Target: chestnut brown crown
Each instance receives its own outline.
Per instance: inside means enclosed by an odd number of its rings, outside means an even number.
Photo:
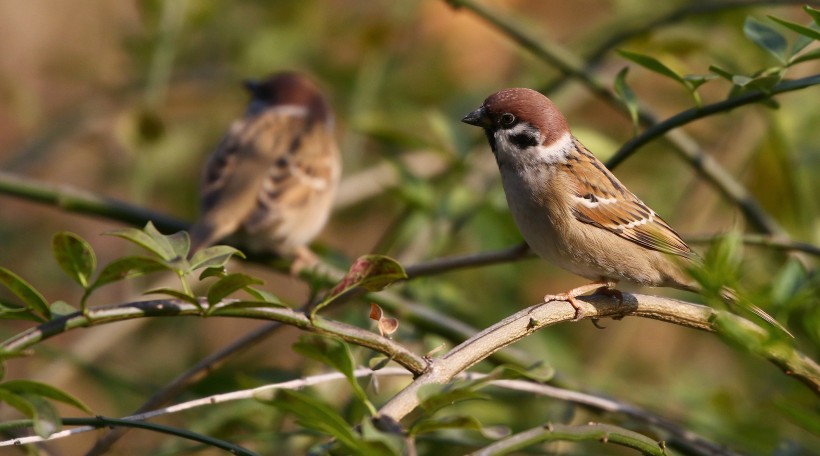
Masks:
[[[496,131],[514,128],[519,122],[524,122],[539,130],[543,138],[542,144],[547,145],[551,144],[562,137],[569,129],[567,120],[550,99],[535,90],[524,88],[508,88],[495,93],[486,98],[483,105],[466,116],[461,120],[469,124],[481,127],[488,131]]]
[[[274,74],[262,80],[246,80],[243,85],[252,95],[251,105],[255,108],[290,105],[307,107],[308,117],[310,121],[320,122],[327,121],[331,115],[329,106],[318,85],[307,77],[297,72],[288,71]]]

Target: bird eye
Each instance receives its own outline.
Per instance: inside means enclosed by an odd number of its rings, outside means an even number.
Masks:
[[[516,119],[514,115],[510,113],[506,113],[501,116],[500,121],[503,126],[510,126],[514,123]]]

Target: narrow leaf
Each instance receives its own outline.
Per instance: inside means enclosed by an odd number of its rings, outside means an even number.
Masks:
[[[202,268],[206,268],[223,267],[229,261],[232,256],[237,256],[241,258],[246,258],[244,254],[234,247],[223,245],[216,245],[197,251],[191,259],[191,269],[196,270]]]
[[[617,75],[615,79],[614,90],[626,107],[630,115],[635,131],[636,133],[639,124],[638,111],[638,102],[635,94],[626,82],[626,76],[630,67],[624,67]]]
[[[687,83],[682,76],[655,58],[650,56],[622,50],[618,50],[618,53],[623,57],[647,69],[675,80],[685,85]]]
[[[35,315],[43,321],[48,321],[51,317],[48,303],[40,293],[24,280],[6,268],[0,267],[0,284],[4,285],[14,294],[21,299],[24,305]]]
[[[90,288],[95,289],[110,283],[125,279],[130,279],[148,274],[170,269],[165,263],[151,257],[133,256],[129,256],[114,260],[103,268],[96,280]]]
[[[239,300],[241,301],[234,301],[221,305],[218,307],[213,307],[208,310],[208,315],[224,315],[226,311],[230,310],[232,311],[238,309],[256,309],[269,307],[272,308],[289,308],[288,306],[282,303],[272,302],[263,300],[253,301]]]
[[[79,284],[85,289],[89,287],[90,279],[96,268],[96,258],[92,248],[86,241],[76,234],[68,232],[61,232],[54,235],[52,239],[52,248],[53,254],[57,262],[66,274]]]
[[[344,342],[332,339],[325,339],[313,338],[310,342],[304,341],[299,342],[292,347],[298,353],[333,367],[345,376],[352,388],[354,393],[361,402],[368,408],[372,415],[376,415],[376,410],[369,400],[354,374],[355,368],[355,364],[352,354],[348,345]]]
[[[160,294],[167,295],[172,297],[195,305],[199,307],[199,302],[197,298],[189,295],[181,291],[169,288],[160,288],[147,291],[143,293],[144,295],[153,294]]]
[[[0,387],[18,394],[27,394],[40,396],[58,401],[78,408],[89,414],[95,413],[86,405],[82,401],[66,392],[44,383],[28,380],[11,380],[0,384]]]
[[[792,58],[789,63],[792,65],[803,62],[818,59],[820,59],[820,48],[818,48],[801,54]]]
[[[699,87],[705,83],[718,77],[718,75],[714,74],[708,74],[704,75],[687,75],[683,78],[690,83],[692,88],[695,89]]]
[[[769,18],[787,28],[797,33],[813,40],[820,40],[820,31],[814,29],[809,27],[772,16],[768,16]]]
[[[285,390],[279,390],[273,403],[277,408],[287,411],[294,415],[298,424],[308,429],[314,430],[323,434],[335,437],[342,444],[352,450],[359,450],[356,454],[362,454],[362,443],[354,432],[352,427],[332,408],[322,401],[301,392]]]
[[[31,309],[16,303],[8,302],[0,299],[0,319],[19,320],[27,320],[37,322],[44,322],[43,318],[33,313]]]
[[[250,285],[260,285],[264,283],[262,280],[243,273],[234,273],[226,276],[220,279],[209,287],[207,294],[207,298],[209,305],[213,306],[229,295]]]
[[[468,400],[487,400],[491,397],[474,390],[469,387],[461,387],[453,385],[440,385],[433,384],[423,386],[418,393],[421,407],[430,415],[443,408],[461,402]]]
[[[28,394],[21,394],[21,396],[30,403],[35,414],[32,416],[34,432],[40,437],[45,438],[56,432],[62,431],[62,422],[59,413],[54,405],[40,396]]]
[[[709,71],[731,82],[736,74],[730,72],[715,65],[709,65]]]
[[[419,435],[436,431],[449,429],[470,430],[479,431],[485,438],[496,440],[505,437],[510,434],[510,429],[504,426],[494,426],[484,427],[477,418],[473,416],[461,415],[451,415],[446,417],[427,419],[423,419],[414,424],[410,431],[410,435]]]
[[[814,8],[808,5],[804,5],[803,9],[806,13],[810,15],[813,20],[815,25],[820,26],[820,10]]]
[[[220,267],[209,267],[203,270],[199,276],[199,280],[201,281],[207,278],[211,278],[216,277],[220,278],[225,277],[227,273],[224,267]]]
[[[747,37],[756,44],[767,51],[782,63],[787,61],[786,52],[787,54],[787,39],[775,29],[749,15],[746,19],[744,25],[744,32]]]
[[[260,301],[280,307],[288,307],[286,303],[282,301],[279,297],[265,290],[259,289],[252,287],[246,287],[244,290],[256,299]]]

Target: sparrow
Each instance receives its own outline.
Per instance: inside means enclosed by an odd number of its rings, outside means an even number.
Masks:
[[[621,280],[654,287],[669,287],[699,293],[702,288],[683,271],[698,261],[698,257],[667,222],[632,193],[571,133],[567,120],[550,99],[536,91],[525,88],[512,88],[500,91],[486,98],[483,104],[463,118],[462,122],[483,128],[499,168],[506,199],[517,227],[532,250],[542,258],[593,282],[562,293],[544,296],[544,301],[566,301],[575,308],[577,320],[584,316],[575,297],[594,291],[615,292],[614,285]],[[785,331],[774,319],[759,308],[749,309]]]
[[[234,122],[206,163],[200,185],[200,216],[191,229],[191,253],[237,232],[240,236],[250,250],[271,252],[286,258],[296,258],[290,270],[296,274],[302,267],[316,264],[316,257],[307,246],[327,223],[341,174],[341,158],[334,134],[334,118],[328,103],[317,85],[305,76],[295,72],[281,72],[260,81],[245,81],[245,87],[250,93],[251,99],[244,116]]]

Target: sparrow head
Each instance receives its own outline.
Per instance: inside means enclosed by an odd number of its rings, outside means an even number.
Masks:
[[[248,110],[248,114],[255,114],[267,108],[283,106],[301,107],[307,110],[308,118],[313,122],[323,122],[331,120],[331,111],[325,98],[316,84],[304,75],[296,72],[289,71],[274,74],[262,80],[244,80],[244,86],[251,94],[251,102]]]
[[[462,122],[483,128],[493,151],[500,163],[504,155],[516,156],[532,147],[539,151],[551,150],[553,146],[563,146],[571,141],[569,128],[566,118],[548,98],[536,91],[525,88],[512,88],[500,91],[488,97],[481,106],[463,118]]]

